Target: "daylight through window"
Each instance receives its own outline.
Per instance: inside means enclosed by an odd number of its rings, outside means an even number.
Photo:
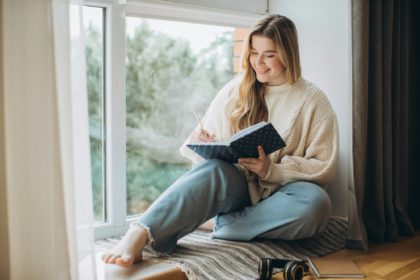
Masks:
[[[126,171],[127,195],[127,216],[143,213],[156,198],[172,183],[189,169],[190,165],[179,153],[178,149],[196,124],[193,111],[203,115],[210,102],[223,85],[233,77],[233,64],[234,28],[181,22],[127,17],[126,22]]]
[[[106,222],[105,199],[105,148],[104,87],[104,8],[84,6],[83,11],[85,28],[86,48],[86,56],[87,86],[88,98],[89,120],[90,150],[91,152],[91,163],[94,213],[94,219],[96,223]]]

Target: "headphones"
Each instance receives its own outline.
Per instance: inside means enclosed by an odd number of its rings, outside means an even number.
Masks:
[[[259,276],[258,280],[270,280],[272,276],[274,268],[280,268],[283,272],[283,276],[284,280],[302,280],[303,276],[309,273],[309,268],[305,261],[299,260],[274,259],[267,258],[261,258],[258,269]]]

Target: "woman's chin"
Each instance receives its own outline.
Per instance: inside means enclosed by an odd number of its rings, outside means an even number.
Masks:
[[[261,83],[267,83],[268,81],[269,80],[265,77],[258,77],[257,75],[257,80]]]

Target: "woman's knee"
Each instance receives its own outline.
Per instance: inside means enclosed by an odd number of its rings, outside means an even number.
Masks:
[[[206,171],[207,177],[208,175],[211,179],[213,183],[209,185],[214,189],[214,191],[220,194],[224,194],[229,196],[233,196],[237,195],[242,196],[243,194],[248,192],[247,187],[247,183],[246,178],[243,173],[238,170],[234,165],[228,162],[222,160],[216,159],[212,159],[206,161],[202,166]]]
[[[207,169],[208,172],[215,176],[224,181],[229,180],[233,183],[237,183],[235,182],[241,183],[246,182],[246,180],[243,174],[232,164],[228,162],[218,159],[211,159],[209,160],[208,160],[204,163],[203,167]]]
[[[310,186],[311,187],[307,189],[308,195],[310,198],[310,203],[308,203],[308,211],[315,213],[319,213],[323,216],[329,216],[329,215],[331,211],[331,201],[328,194],[327,193],[323,188],[313,183],[307,182],[305,182],[306,186]]]
[[[319,188],[320,192],[315,196],[313,202],[309,204],[308,209],[309,214],[309,218],[316,221],[318,225],[318,231],[322,231],[326,226],[330,217],[331,213],[331,201],[327,193],[321,188]]]
[[[207,160],[202,164],[208,168],[212,169],[217,172],[227,173],[231,173],[232,172],[236,173],[237,169],[233,164],[223,160],[217,159],[211,159]]]
[[[300,201],[299,206],[299,213],[301,221],[306,221],[315,226],[321,230],[325,227],[328,221],[331,214],[331,201],[327,193],[324,189],[317,185],[313,183],[309,182],[296,182],[289,184],[288,188],[295,189],[296,200]]]

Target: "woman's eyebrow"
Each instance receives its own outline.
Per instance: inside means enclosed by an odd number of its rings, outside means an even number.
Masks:
[[[263,51],[263,53],[276,53],[276,51],[274,50],[266,50],[268,51]],[[253,51],[258,51],[256,49],[252,48]]]

